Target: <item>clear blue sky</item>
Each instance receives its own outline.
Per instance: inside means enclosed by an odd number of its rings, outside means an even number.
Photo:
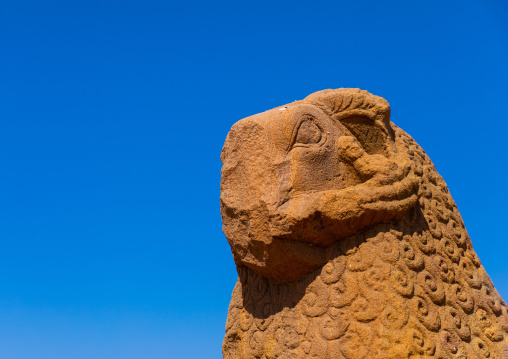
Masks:
[[[503,1],[321,1],[311,2],[233,1],[19,1],[0,1],[0,359],[220,358],[227,309],[236,274],[230,250],[222,233],[219,209],[220,151],[230,126],[241,118],[296,100],[323,88],[359,87],[386,98],[392,106],[392,120],[419,141],[444,177],[458,205],[479,256],[501,294],[508,300],[507,170],[508,96],[508,5]]]

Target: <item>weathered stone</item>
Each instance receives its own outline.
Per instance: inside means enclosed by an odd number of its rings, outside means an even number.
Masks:
[[[228,135],[222,153],[221,208],[224,232],[230,244],[239,275],[230,305],[223,348],[224,358],[317,358],[321,359],[402,358],[508,358],[508,308],[497,292],[475,253],[461,217],[445,183],[426,154],[410,136],[390,122],[390,107],[384,99],[357,89],[338,89],[317,92],[302,100],[242,120],[235,124]]]

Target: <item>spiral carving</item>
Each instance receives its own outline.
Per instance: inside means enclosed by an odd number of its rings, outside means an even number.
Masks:
[[[321,91],[303,100],[261,115],[263,122],[254,116],[241,124],[244,134],[233,129],[225,146],[221,202],[225,232],[232,249],[238,272],[238,280],[234,288],[225,325],[223,352],[224,359],[450,359],[508,358],[508,307],[497,292],[475,252],[461,217],[445,183],[426,154],[410,136],[389,121],[389,107],[386,101],[359,90],[341,89]],[[274,129],[278,121],[286,121],[276,134],[266,129]],[[240,155],[254,149],[248,162]],[[246,171],[235,176],[236,183],[228,179],[242,168]],[[281,142],[283,149],[279,157],[273,159]],[[291,167],[308,161],[309,167]],[[313,181],[306,181],[302,174],[313,177]],[[272,199],[270,191],[280,191]],[[251,193],[264,194],[251,199]],[[326,172],[337,167],[341,172]],[[267,143],[262,141],[274,137],[274,141]],[[257,166],[263,170],[248,172]],[[331,158],[327,166],[319,166]]]

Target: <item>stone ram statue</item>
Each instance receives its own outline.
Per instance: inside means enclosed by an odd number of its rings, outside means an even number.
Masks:
[[[461,217],[444,181],[422,148],[405,132],[390,122],[390,107],[386,100],[359,89],[338,89],[317,92],[302,100],[243,119],[234,125],[228,135],[222,152],[221,209],[224,232],[231,247],[239,276],[230,302],[222,355],[227,359],[314,358],[318,359],[495,358],[508,359],[508,308],[497,292],[474,250]]]

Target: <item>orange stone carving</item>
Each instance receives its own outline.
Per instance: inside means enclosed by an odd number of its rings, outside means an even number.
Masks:
[[[444,181],[422,148],[405,132],[390,122],[390,108],[387,100],[358,89],[337,89],[317,92],[302,100],[243,119],[234,125],[228,135],[222,152],[221,209],[224,233],[231,247],[239,275],[229,308],[222,354],[227,359],[314,358],[318,359],[493,358],[508,359],[508,307],[497,292],[474,250],[461,217]]]

